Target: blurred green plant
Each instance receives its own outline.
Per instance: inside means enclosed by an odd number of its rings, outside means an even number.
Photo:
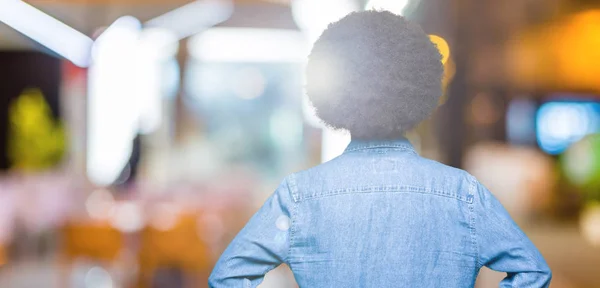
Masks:
[[[39,89],[26,89],[18,98],[11,103],[9,110],[9,122],[10,120],[8,143],[8,156],[11,162],[11,169],[26,171],[37,171],[46,169],[55,166],[61,161],[66,149],[66,139],[65,131],[61,122],[54,119],[50,109],[42,93]]]
[[[561,167],[564,174],[571,184],[580,189],[584,193],[585,201],[600,201],[600,134],[596,134],[587,136],[574,144],[564,153],[560,156]]]

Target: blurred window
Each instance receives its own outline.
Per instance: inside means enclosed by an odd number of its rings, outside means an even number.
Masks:
[[[303,62],[298,60],[304,56],[305,51],[296,47],[292,51],[290,47],[306,45],[297,31],[282,32],[278,30],[258,29],[241,29],[245,34],[237,35],[243,38],[252,38],[252,33],[256,33],[258,39],[250,46],[236,43],[235,28],[217,28],[216,32],[224,30],[222,35],[209,30],[209,39],[201,34],[190,40],[190,52],[191,56],[186,73],[186,105],[193,108],[198,120],[204,124],[207,140],[213,143],[226,166],[239,164],[256,168],[266,176],[281,177],[281,173],[292,170],[305,159],[305,151],[303,143],[302,82]],[[211,49],[202,41],[210,41]],[[275,52],[277,49],[288,50]]]

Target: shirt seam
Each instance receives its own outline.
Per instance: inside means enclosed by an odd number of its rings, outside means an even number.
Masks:
[[[368,186],[356,188],[339,189],[335,189],[324,192],[307,195],[303,195],[302,200],[311,200],[340,195],[364,193],[364,194],[377,193],[415,193],[433,195],[455,199],[464,202],[469,203],[473,203],[473,197],[469,196],[465,197],[457,194],[446,192],[442,190],[432,189],[420,187],[404,185],[391,185],[389,186]]]
[[[293,200],[294,200],[291,206],[290,221],[290,235],[289,240],[288,251],[284,261],[291,269],[291,262],[290,260],[292,248],[295,242],[294,239],[296,228],[296,221],[297,205],[298,205],[297,201],[296,190],[297,190],[294,175],[290,175],[290,176],[286,182],[288,189],[292,195]],[[292,185],[290,188],[290,183]]]
[[[533,264],[537,263],[536,258],[530,251],[526,249],[524,254],[525,258]],[[479,187],[479,182],[472,176],[470,176],[473,182],[475,191],[478,191]],[[480,261],[480,255],[479,250],[480,247],[477,243],[477,247],[478,263],[482,267],[486,265]],[[515,232],[519,232],[523,234],[526,238],[528,236],[522,231],[519,230]],[[516,231],[510,231],[509,232],[513,233]]]
[[[411,147],[407,145],[400,144],[396,145],[392,144],[386,145],[379,145],[376,144],[372,145],[367,145],[350,148],[347,149],[343,152],[346,153],[353,152],[357,151],[374,149],[381,148],[387,148],[391,150],[405,150],[410,152],[414,154],[417,154],[415,150]]]
[[[470,229],[471,239],[473,247],[472,248],[477,256],[476,260],[477,260],[478,269],[484,266],[481,262],[479,247],[477,240],[477,235],[475,214],[475,205],[472,201],[469,206],[470,216]],[[476,179],[472,175],[468,175],[468,179],[470,184],[469,187],[469,194],[471,195],[471,199],[473,199],[477,189],[476,184]]]
[[[287,181],[286,181],[289,192],[290,191],[292,198],[294,202],[298,202],[299,200],[299,196],[297,192],[297,186],[295,176],[295,174],[291,174],[288,178],[287,176]]]

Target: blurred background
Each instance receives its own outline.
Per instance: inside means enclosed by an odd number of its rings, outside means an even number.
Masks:
[[[0,287],[67,287],[104,288],[149,287],[207,287],[206,280],[220,253],[285,176],[338,156],[348,143],[349,135],[324,131],[303,95],[303,69],[310,47],[327,25],[353,11],[375,8],[393,11],[421,24],[444,56],[445,91],[437,113],[407,136],[423,156],[469,171],[493,191],[545,256],[554,272],[554,287],[600,287],[600,2],[591,0],[201,0],[0,0]],[[268,274],[262,287],[297,287],[288,267],[280,267]],[[496,287],[503,275],[484,270],[478,280],[477,287]]]

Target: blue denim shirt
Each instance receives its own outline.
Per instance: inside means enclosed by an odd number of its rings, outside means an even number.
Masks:
[[[473,287],[481,266],[508,273],[500,287],[549,287],[551,272],[541,255],[493,195],[471,175],[463,171],[420,157],[406,139],[394,141],[362,142],[353,140],[343,154],[333,160],[308,170],[288,176],[232,242],[220,258],[209,279],[209,287],[258,287],[266,273],[282,263],[289,265],[300,287],[428,287]]]

